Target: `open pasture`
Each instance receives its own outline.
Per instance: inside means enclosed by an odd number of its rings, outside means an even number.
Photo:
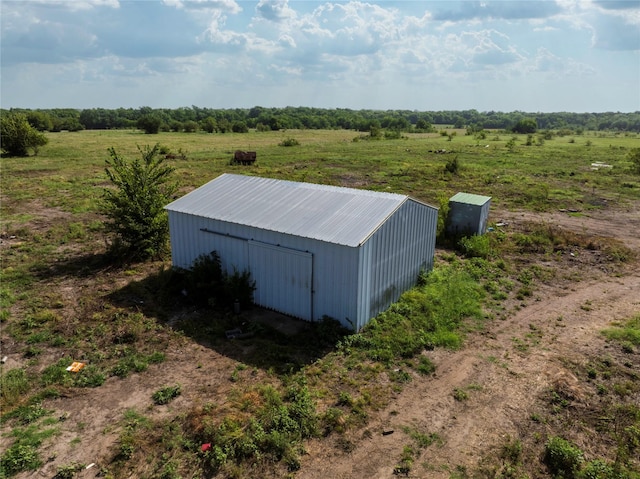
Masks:
[[[239,134],[169,133],[146,135],[134,129],[48,133],[49,143],[34,157],[0,159],[0,318],[1,364],[0,477],[210,478],[285,477],[303,479],[393,477],[400,474],[441,479],[513,477],[544,479],[564,473],[544,455],[569,451],[580,457],[581,477],[640,477],[637,455],[640,394],[638,328],[640,177],[633,173],[629,153],[640,146],[638,134],[524,135],[489,130],[483,137],[448,128],[432,134],[407,134],[395,139],[369,139],[365,133],[341,130],[293,130]],[[237,315],[220,307],[195,307],[174,290],[169,258],[134,264],[111,261],[100,206],[101,191],[109,185],[104,169],[110,146],[127,159],[138,155],[138,146],[160,144],[184,194],[225,172],[404,193],[440,207],[458,190],[491,196],[490,234],[437,248],[435,269],[359,334],[347,334],[328,322],[311,325],[255,308]],[[234,150],[257,151],[257,162],[251,166],[231,165]],[[224,332],[236,327],[251,328],[251,338],[229,341]],[[615,467],[627,476],[587,476],[599,467]],[[77,374],[66,370],[75,360],[87,363]]]
[[[165,133],[146,135],[136,130],[109,130],[53,133],[48,135],[50,142],[33,158],[2,158],[3,222],[11,218],[11,206],[20,201],[38,200],[74,213],[96,211],[96,200],[105,184],[104,168],[108,147],[114,147],[118,153],[130,158],[138,154],[136,147],[158,143],[171,153],[186,155],[186,159],[166,160],[176,167],[178,178],[185,192],[229,171],[277,178],[405,193],[434,205],[461,190],[492,196],[497,207],[548,210],[560,208],[571,209],[588,209],[605,200],[623,202],[638,196],[640,189],[639,179],[630,174],[631,164],[627,159],[629,150],[640,147],[640,137],[636,134],[623,135],[619,134],[588,133],[578,136],[553,137],[549,140],[529,140],[532,144],[527,146],[527,135],[485,131],[485,138],[469,135],[460,130],[452,138],[435,134],[405,134],[401,139],[353,141],[367,135],[345,130],[295,130],[275,132],[250,132],[245,134]],[[235,149],[257,151],[258,161],[254,166],[229,165]],[[448,173],[444,167],[455,158],[460,163],[457,174]],[[300,144],[288,147],[279,145],[291,137]],[[602,163],[610,167],[592,167],[593,163]]]

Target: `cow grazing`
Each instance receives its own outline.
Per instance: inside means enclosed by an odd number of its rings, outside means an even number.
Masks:
[[[249,165],[254,163],[257,157],[257,153],[254,151],[247,151],[235,150],[232,162],[235,164]]]

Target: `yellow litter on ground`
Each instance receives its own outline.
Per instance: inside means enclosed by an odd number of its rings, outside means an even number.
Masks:
[[[65,369],[68,371],[77,373],[78,372],[83,368],[85,367],[85,363],[81,362],[73,362],[70,366]]]

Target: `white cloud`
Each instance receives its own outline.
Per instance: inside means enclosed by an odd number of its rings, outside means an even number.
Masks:
[[[593,43],[596,48],[601,48],[607,50],[640,50],[640,2],[598,2],[597,5],[601,7],[605,4],[613,4],[613,6],[601,8],[597,13],[592,16],[591,23],[593,30]],[[635,8],[628,7],[622,8],[619,4],[629,5],[627,4],[635,5]]]
[[[255,9],[260,17],[273,22],[280,22],[296,18],[296,12],[288,6],[288,0],[260,0]]]
[[[513,1],[459,1],[443,2],[435,4],[433,8],[433,19],[439,21],[447,21],[454,22],[483,19],[501,19],[514,20],[548,18],[553,16],[561,12],[559,5],[555,2],[551,1],[541,1],[535,0]]]
[[[260,0],[238,2],[233,0],[91,1],[64,2],[57,0],[32,2],[1,0],[3,101],[38,101],[46,95],[71,99],[70,90],[83,94],[88,105],[97,98],[89,93],[99,86],[118,102],[143,102],[136,97],[181,104],[221,101],[245,105],[262,97],[288,105],[294,97],[300,105],[343,101],[352,103],[334,106],[354,107],[356,101],[365,108],[367,99],[379,105],[391,101],[427,105],[430,92],[458,92],[460,101],[473,101],[476,88],[488,95],[503,91],[534,91],[540,89],[566,91],[570,82],[593,92],[582,97],[605,102],[612,97],[598,94],[607,78],[624,78],[624,85],[638,84],[637,55],[640,11],[625,4],[572,0],[545,1],[455,2],[314,1]],[[32,79],[38,69],[48,78],[46,83]],[[615,58],[604,50],[617,50]],[[576,83],[576,77],[593,79]]]
[[[34,6],[41,5],[47,7],[52,6],[65,8],[72,11],[87,10],[98,7],[102,7],[119,8],[120,4],[119,0],[30,0],[29,3]]]
[[[223,11],[234,14],[241,12],[243,10],[235,0],[162,0],[163,4],[174,7],[178,9],[193,10],[197,11],[204,10],[216,10]]]

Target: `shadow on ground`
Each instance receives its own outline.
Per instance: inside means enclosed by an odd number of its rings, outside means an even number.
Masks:
[[[178,331],[202,345],[213,349],[221,354],[251,366],[281,374],[292,373],[324,356],[336,348],[337,342],[351,332],[342,327],[338,321],[328,318],[315,322],[307,322],[249,304],[239,306],[230,301],[225,304],[210,304],[204,307],[200,298],[191,298],[171,270],[164,270],[138,281],[133,281],[108,295],[108,299],[114,306],[141,311],[148,317],[154,317],[169,328]]]

